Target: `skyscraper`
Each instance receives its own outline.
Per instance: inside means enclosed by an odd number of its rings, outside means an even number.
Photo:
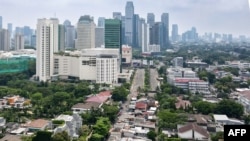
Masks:
[[[59,42],[58,47],[59,51],[64,51],[65,49],[65,26],[61,24],[59,24],[59,33],[58,38]]]
[[[134,10],[133,2],[132,1],[128,1],[126,4],[125,11],[125,40],[128,45],[132,46],[133,42],[133,30]]]
[[[146,23],[145,20],[142,19],[141,21],[142,25],[142,46],[141,44],[142,48],[142,52],[148,52],[149,38],[149,24]]]
[[[138,14],[134,14],[133,27],[133,47],[139,47],[139,33],[140,31],[139,30],[140,18]]]
[[[0,16],[0,28],[1,30],[3,28],[2,24],[3,26],[2,20],[2,16]]]
[[[171,34],[172,38],[172,42],[174,42],[178,41],[178,25],[177,24],[173,24],[172,27],[172,36]]]
[[[52,75],[53,75],[53,66],[54,68],[53,62],[53,58],[54,52],[58,52],[58,27],[59,23],[58,19],[52,18],[54,19],[38,19],[37,25],[36,40],[37,38],[36,45],[37,52],[36,65],[36,75],[39,81],[48,81],[50,80]]]
[[[104,34],[105,42],[105,48],[117,48],[119,49],[120,57],[121,57],[120,59],[120,63],[121,65],[122,51],[122,41],[121,37],[122,33],[121,34],[122,28],[122,24],[120,20],[116,19],[106,19],[105,22],[105,30]],[[122,72],[122,67],[120,67],[120,72]]]
[[[15,50],[25,49],[24,48],[24,36],[21,34],[16,34],[15,37],[14,41],[15,43]]]
[[[95,30],[95,47],[100,47],[104,46],[104,27],[96,27]]]
[[[71,22],[69,20],[65,20],[63,24],[65,27],[70,26],[71,26]]]
[[[8,30],[4,29],[0,29],[0,50],[7,51],[9,51],[10,47],[10,39],[9,36],[10,38]]]
[[[98,20],[98,27],[104,27],[105,23],[105,17],[99,17]]]
[[[113,12],[113,19],[117,19],[122,20],[122,16],[121,12]]]
[[[147,16],[147,22],[151,28],[154,24],[155,22],[155,17],[154,13],[148,13]]]
[[[105,48],[119,48],[121,52],[121,30],[122,24],[121,26],[121,21],[117,19],[106,19],[105,22],[105,30],[104,34],[105,44]]]
[[[161,16],[161,20],[163,28],[162,26],[162,33],[163,31],[162,38],[163,40],[162,41],[161,48],[167,48],[167,47],[169,44],[169,14],[167,13],[163,13]]]
[[[7,26],[10,36],[11,38],[12,36],[12,32],[13,26],[12,28],[12,23],[8,23]]]
[[[65,29],[66,33],[65,34],[65,45],[66,49],[68,48],[72,48],[71,49],[75,47],[75,40],[76,36],[75,27],[71,25],[70,26],[66,26]]]
[[[78,22],[77,27],[77,36],[76,45],[76,49],[80,49],[95,48],[95,24],[93,20],[93,17],[88,16],[90,15],[84,15],[86,16],[81,16]]]

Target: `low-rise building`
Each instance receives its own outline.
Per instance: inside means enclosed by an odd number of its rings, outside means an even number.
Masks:
[[[22,126],[26,128],[27,128],[28,132],[29,132],[44,131],[48,126],[49,128],[50,122],[48,120],[40,119],[36,119],[38,120],[34,120],[27,123]]]
[[[178,137],[182,139],[196,140],[203,141],[209,141],[209,134],[207,130],[201,127],[194,123],[189,123],[185,125],[178,125]]]
[[[71,138],[75,137],[79,137],[79,132],[78,132],[82,125],[82,120],[81,116],[77,114],[73,114],[72,116],[68,115],[61,115],[56,118],[52,120],[53,133],[55,134],[63,131],[66,131]],[[60,125],[56,124],[59,123],[54,121],[62,121],[64,122],[60,122]]]
[[[90,111],[92,109],[96,109],[101,108],[102,104],[103,103],[91,102],[88,102],[84,103],[80,103],[76,104],[71,108],[73,112],[74,113],[78,114],[85,113],[88,111]]]
[[[122,47],[122,64],[129,66],[131,66],[132,60],[132,48],[130,46],[124,45]]]
[[[213,114],[214,120],[215,122],[220,124],[223,125],[241,125],[245,123],[241,121],[240,120],[228,118],[227,115],[214,114],[214,116]]]

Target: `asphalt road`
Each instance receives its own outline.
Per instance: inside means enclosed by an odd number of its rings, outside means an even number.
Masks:
[[[134,79],[131,86],[130,91],[130,93],[127,98],[127,101],[124,102],[122,106],[123,108],[122,112],[127,112],[128,110],[128,106],[132,97],[136,97],[138,94],[137,90],[139,86],[140,87],[143,88],[144,84],[144,78],[145,70],[143,69],[137,69],[135,74]]]
[[[158,76],[158,73],[156,69],[152,68],[150,70],[150,79],[151,91],[155,91],[157,86],[158,86],[159,81],[157,80]]]

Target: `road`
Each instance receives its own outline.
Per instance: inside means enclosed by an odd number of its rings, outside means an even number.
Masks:
[[[134,96],[135,98],[138,94],[137,91],[138,87],[139,87],[143,88],[144,86],[144,80],[145,70],[143,69],[137,69],[135,74],[134,79],[131,86],[130,91],[130,93],[127,98],[127,101],[124,102],[122,106],[123,106],[123,108],[122,112],[127,112],[128,110],[128,106],[132,97]]]
[[[150,71],[150,79],[151,91],[155,91],[157,86],[158,86],[159,81],[157,80],[158,76],[158,73],[156,69],[155,68],[151,68]]]

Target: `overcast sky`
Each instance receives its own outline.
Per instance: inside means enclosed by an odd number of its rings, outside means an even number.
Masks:
[[[179,33],[189,30],[192,26],[196,26],[198,33],[211,32],[225,33],[237,35],[245,35],[250,36],[250,13],[248,0],[132,0],[134,4],[134,9],[135,13],[146,19],[147,13],[152,12],[155,14],[156,21],[160,21],[160,17],[163,12],[169,13],[170,17],[170,33],[171,31],[171,25],[175,23],[179,25]],[[94,17],[95,21],[100,17],[112,18],[112,12],[121,12],[124,16],[125,12],[126,0],[0,0],[0,14],[3,18],[4,27],[6,27],[8,22],[13,23],[13,27],[28,25],[35,29],[36,23],[38,18],[48,18],[56,16],[60,21],[60,23],[67,19],[71,21],[75,25],[80,16],[88,14]]]

